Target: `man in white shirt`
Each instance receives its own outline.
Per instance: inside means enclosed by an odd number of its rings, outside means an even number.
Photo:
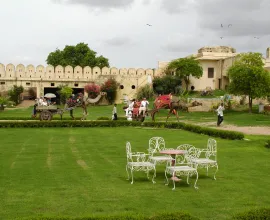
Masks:
[[[222,102],[216,111],[218,116],[217,125],[218,126],[220,126],[221,122],[222,124],[223,118],[223,112],[225,109],[223,104]]]
[[[143,98],[143,101],[141,101],[141,105],[139,109],[139,114],[140,116],[141,112],[143,113],[143,117],[145,117],[145,114],[148,104],[149,106],[149,102],[145,99],[147,98]]]
[[[133,111],[134,103],[135,103],[135,99],[131,100],[131,101],[127,109],[126,110],[126,117],[128,117],[128,113]]]

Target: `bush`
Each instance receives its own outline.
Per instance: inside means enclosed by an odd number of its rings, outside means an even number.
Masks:
[[[155,95],[153,90],[151,86],[150,85],[147,85],[140,87],[136,95],[136,96],[138,100],[142,100],[144,98],[149,99],[147,100],[152,99],[153,99],[154,95]]]
[[[73,89],[67,85],[61,85],[57,88],[59,88],[59,91],[58,92],[60,96],[60,100],[62,104],[65,104],[67,99],[72,95]]]
[[[63,121],[8,121],[0,122],[0,128],[19,127],[19,128],[24,127],[32,128],[43,127],[108,127],[129,126],[133,126],[152,127],[174,129],[181,129],[189,131],[196,133],[203,134],[215,137],[226,139],[236,140],[237,139],[241,140],[244,138],[244,134],[239,132],[220,130],[208,128],[201,127],[199,126],[182,123],[176,123],[154,122],[145,122],[143,123],[135,121],[119,120],[114,121],[110,120],[102,121],[83,121],[65,120]]]
[[[198,218],[192,217],[190,214],[182,212],[177,212],[173,213],[164,213],[155,215],[149,218],[151,220],[198,220]]]
[[[265,144],[266,149],[267,148],[270,148],[270,140],[267,140]]]
[[[94,83],[90,83],[89,85],[88,83],[85,87],[85,91],[88,93],[88,97],[92,98],[96,98],[100,92],[100,86],[99,86]]]
[[[235,215],[233,219],[240,220],[270,220],[270,208],[263,208],[261,209],[256,209],[252,210],[242,213]]]
[[[20,86],[14,85],[13,88],[8,91],[8,95],[9,95],[11,101],[15,102],[16,105],[20,103],[21,102],[20,97],[20,96],[23,92],[24,90],[23,86]]]
[[[107,98],[110,104],[111,104],[115,101],[117,89],[119,85],[115,79],[111,78],[109,79],[102,85],[100,89],[102,92],[106,92],[107,94]]]

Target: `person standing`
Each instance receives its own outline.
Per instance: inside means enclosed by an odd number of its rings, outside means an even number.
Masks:
[[[223,118],[223,111],[225,110],[224,105],[222,102],[216,111],[218,116],[217,122],[217,126],[220,126],[221,122],[222,124]]]
[[[147,106],[148,108],[149,102],[145,99],[147,98],[143,98],[143,102],[142,100],[141,105],[139,109],[139,116],[142,112],[143,113],[143,117],[145,117],[145,113],[147,110]]]
[[[112,114],[113,112],[113,120],[117,120],[117,106],[116,108],[117,104],[114,104],[113,110]]]

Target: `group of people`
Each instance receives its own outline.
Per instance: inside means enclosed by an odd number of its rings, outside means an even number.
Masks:
[[[144,118],[145,116],[145,114],[147,110],[149,103],[146,99],[147,98],[143,98],[143,100],[141,102],[137,100],[133,99],[129,104],[127,109],[126,110],[126,117],[128,117],[129,112],[133,113],[134,108],[139,108],[139,114],[138,112],[139,116],[142,112]]]
[[[45,106],[54,105],[55,103],[56,102],[52,102],[50,98],[42,97],[35,99],[37,106]]]

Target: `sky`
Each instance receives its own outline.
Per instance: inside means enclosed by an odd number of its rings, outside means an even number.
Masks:
[[[25,65],[32,64],[36,66],[40,64],[45,65],[48,54],[57,48],[62,49],[67,45],[75,45],[81,42],[87,43],[91,49],[108,58],[111,67],[124,68],[157,68],[159,61],[168,61],[196,53],[199,48],[206,46],[230,46],[235,48],[237,52],[260,52],[265,56],[267,47],[270,47],[270,0],[264,0],[0,0],[0,23],[1,27],[0,38],[0,63],[6,64],[11,63],[16,65],[20,63]]]

